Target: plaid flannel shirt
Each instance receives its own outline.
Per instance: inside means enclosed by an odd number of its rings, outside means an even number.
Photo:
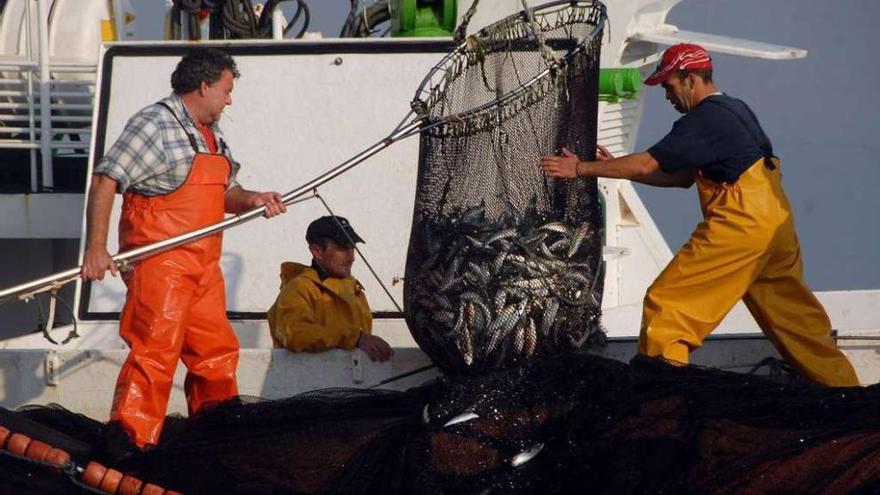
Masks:
[[[94,173],[106,175],[118,183],[118,193],[129,191],[148,196],[164,195],[176,190],[187,180],[195,153],[187,132],[195,138],[200,152],[209,153],[204,137],[197,128],[179,96],[173,94],[161,101],[174,110],[180,122],[165,108],[158,104],[149,105],[130,118],[120,136],[95,167]],[[218,123],[213,123],[212,128],[219,151],[229,159],[231,166],[228,189],[239,185],[236,178],[240,165],[233,159],[228,147],[221,144],[222,136]]]

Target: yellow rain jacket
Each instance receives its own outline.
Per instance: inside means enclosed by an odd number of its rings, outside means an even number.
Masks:
[[[292,351],[321,351],[334,348],[353,349],[361,333],[372,334],[372,316],[362,286],[354,277],[338,278],[328,277],[322,281],[315,269],[298,263],[286,262],[281,264],[280,275],[282,282],[280,293],[268,312],[268,320],[274,347],[288,349]]]
[[[712,182],[695,173],[704,220],[648,290],[644,302],[639,352],[649,356],[661,356],[672,361],[687,363],[690,351],[700,346],[704,338],[717,326],[738,300],[742,299],[761,328],[780,353],[812,380],[831,386],[856,386],[860,383],[851,365],[832,339],[830,321],[822,306],[804,283],[802,261],[790,206],[781,185],[779,161],[774,158],[775,170],[764,166],[764,158],[759,158],[733,184]]]

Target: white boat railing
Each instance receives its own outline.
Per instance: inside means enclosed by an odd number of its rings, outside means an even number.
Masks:
[[[54,189],[52,157],[64,154],[68,156],[87,156],[89,145],[97,68],[96,64],[55,60],[50,62],[48,36],[49,1],[36,1],[40,22],[31,23],[32,9],[29,5],[25,10],[25,20],[21,27],[26,31],[22,37],[26,44],[22,53],[0,55],[0,149],[17,149],[30,150],[29,165],[30,175],[29,192],[36,192]],[[38,28],[36,50],[30,28],[33,24]]]

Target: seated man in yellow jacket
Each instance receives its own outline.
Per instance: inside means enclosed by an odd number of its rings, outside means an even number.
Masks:
[[[282,262],[280,275],[282,282],[280,293],[267,314],[274,347],[298,351],[321,351],[333,348],[347,349],[360,348],[374,361],[388,361],[393,352],[389,344],[380,337],[372,335],[372,316],[362,286],[350,273],[354,259],[354,242],[364,242],[344,217],[324,216],[312,222],[307,228],[306,237],[313,259],[310,267],[296,262]]]

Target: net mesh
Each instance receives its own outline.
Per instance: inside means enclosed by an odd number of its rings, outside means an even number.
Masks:
[[[317,391],[278,401],[243,398],[215,406],[192,418],[170,418],[159,446],[143,454],[123,456],[110,427],[59,408],[33,408],[13,413],[0,409],[1,424],[72,451],[80,462],[95,460],[158,485],[188,494],[357,494],[398,493],[417,494],[550,493],[753,494],[764,493],[830,494],[875,493],[880,489],[880,387],[829,389],[801,382],[783,384],[766,378],[693,367],[680,368],[640,358],[629,364],[577,352],[526,366],[473,375],[449,376],[406,392],[341,389]],[[0,455],[0,493],[83,494],[61,473]]]
[[[531,16],[513,15],[467,38],[460,49],[441,62],[422,87],[414,105],[428,116],[426,129],[421,133],[421,150],[412,229],[406,267],[404,293],[407,324],[420,347],[448,373],[482,372],[521,364],[603,342],[599,322],[602,290],[601,255],[603,229],[596,180],[548,180],[537,167],[538,157],[568,148],[583,157],[594,156],[596,147],[598,65],[604,9],[599,4],[577,3],[539,9]]]

